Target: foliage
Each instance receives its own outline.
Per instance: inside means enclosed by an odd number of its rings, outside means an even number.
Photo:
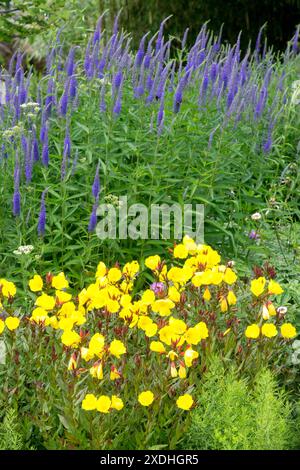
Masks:
[[[16,412],[13,408],[9,408],[4,415],[4,417],[0,425],[0,450],[19,450],[24,449],[23,439],[20,433],[19,428],[18,417]]]
[[[210,370],[206,374],[205,380],[197,391],[199,397],[197,409],[192,412],[190,430],[184,440],[183,448],[187,449],[250,450],[272,450],[289,449],[296,433],[299,433],[299,429],[295,429],[292,420],[292,406],[283,391],[278,386],[274,377],[270,371],[266,369],[258,370],[253,387],[246,378],[237,378],[237,371],[233,366],[229,372],[221,365],[220,359],[215,359]]]

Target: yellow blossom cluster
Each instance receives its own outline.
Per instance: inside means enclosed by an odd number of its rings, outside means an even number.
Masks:
[[[25,318],[27,324],[59,339],[61,348],[68,357],[67,369],[75,376],[86,374],[93,387],[99,386],[99,382],[117,386],[118,394],[127,378],[126,366],[132,356],[139,360],[142,345],[146,345],[142,355],[159,364],[159,373],[173,382],[179,381],[184,389],[191,375],[190,370],[200,364],[206,347],[210,349],[225,342],[227,335],[237,343],[242,341],[250,347],[256,342],[244,340],[260,339],[277,341],[293,339],[298,333],[292,324],[282,321],[274,304],[273,296],[280,295],[283,291],[278,282],[261,276],[251,281],[250,290],[246,294],[231,264],[222,264],[220,254],[208,245],[198,244],[186,235],[180,244],[175,245],[173,252],[173,260],[170,265],[158,255],[151,255],[144,260],[145,268],[136,261],[127,262],[122,268],[118,265],[107,267],[103,261],[98,264],[94,280],[77,294],[72,293],[66,275],[62,272],[55,275],[49,273],[43,278],[37,273],[29,281],[29,289],[36,295],[30,316]],[[5,304],[11,304],[17,289],[12,282],[0,278],[0,334],[6,328],[12,332],[20,326],[20,319],[6,312]],[[102,395],[97,398],[93,393],[87,393],[82,403],[83,410],[97,410],[103,414],[122,409],[124,405],[119,395]],[[136,280],[143,269],[150,270],[147,274],[154,282],[141,292],[136,289]],[[189,411],[195,403],[190,393],[185,393],[176,399],[177,408]],[[150,389],[140,392],[137,401],[143,406],[150,406],[156,398]],[[238,304],[247,297],[249,315],[245,318],[238,315],[244,306]]]

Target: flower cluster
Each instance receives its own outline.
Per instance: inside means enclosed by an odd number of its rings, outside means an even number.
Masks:
[[[240,283],[233,267],[235,263],[222,264],[220,254],[208,245],[198,244],[186,235],[181,243],[174,246],[173,261],[170,265],[158,255],[149,256],[144,261],[144,266],[153,279],[149,287],[137,293],[136,282],[144,268],[136,261],[127,262],[122,268],[118,265],[109,268],[102,261],[98,264],[94,281],[84,288],[76,295],[71,293],[68,279],[62,271],[56,275],[49,273],[43,278],[36,273],[29,282],[29,289],[36,295],[31,315],[22,319],[25,323],[58,340],[67,358],[66,368],[76,381],[78,377],[85,376],[95,393],[88,389],[82,402],[82,409],[104,413],[122,409],[124,405],[120,392],[130,384],[129,376],[133,366],[144,364],[145,369],[150,364],[160,389],[154,384],[145,391],[146,376],[138,386],[141,390],[135,401],[145,407],[151,406],[165,388],[170,396],[177,395],[176,404],[179,409],[190,410],[195,403],[190,391],[194,387],[193,372],[206,367],[206,360],[210,352],[216,351],[220,354],[232,353],[244,365],[250,360],[249,347],[259,354],[264,354],[264,349],[256,350],[254,339],[260,339],[268,352],[268,340],[272,345],[274,356],[278,357],[297,333],[293,325],[284,321],[287,312],[285,307],[275,308],[274,297],[284,292],[279,283],[261,275],[251,280],[250,289]],[[1,315],[6,318],[0,321],[0,334],[6,326],[9,331],[19,327],[21,319],[7,314],[5,303],[12,305],[17,287],[11,282],[0,278]],[[114,392],[97,397],[100,383]],[[172,384],[179,384],[173,391]]]

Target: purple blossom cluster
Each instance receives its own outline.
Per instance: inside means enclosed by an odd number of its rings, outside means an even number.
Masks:
[[[11,155],[14,160],[12,211],[15,217],[20,217],[22,210],[22,186],[32,184],[35,167],[41,166],[50,171],[52,150],[49,135],[54,122],[61,122],[65,130],[61,159],[61,179],[62,183],[77,170],[78,151],[72,143],[72,116],[78,109],[82,84],[87,88],[98,87],[99,113],[108,113],[116,119],[122,112],[122,103],[131,94],[133,100],[141,102],[143,106],[152,107],[150,127],[160,136],[174,123],[189,101],[190,90],[197,91],[196,105],[200,114],[206,113],[209,104],[218,110],[219,122],[213,124],[207,138],[208,148],[212,147],[215,133],[232,122],[236,127],[243,119],[263,128],[262,122],[267,124],[262,133],[259,151],[267,155],[272,149],[274,128],[286,99],[285,76],[274,67],[276,56],[263,43],[263,28],[259,32],[254,51],[249,48],[243,52],[240,47],[240,35],[234,45],[222,45],[222,31],[216,37],[204,23],[191,47],[187,48],[188,28],[184,33],[176,59],[172,58],[171,50],[172,42],[164,36],[164,27],[168,18],[162,22],[158,32],[153,37],[148,33],[141,38],[137,51],[132,51],[130,38],[119,27],[119,14],[115,19],[110,37],[102,28],[103,14],[97,22],[96,27],[85,48],[72,46],[65,57],[59,31],[55,44],[49,49],[45,74],[38,89],[32,85],[33,73],[24,70],[22,53],[18,52],[12,57],[7,71],[1,71],[0,79],[5,85],[5,96],[0,99],[0,123],[2,134],[0,164]],[[94,231],[97,221],[96,213],[100,195],[100,167],[98,163],[91,177],[92,212],[89,220],[88,231]],[[37,219],[38,234],[43,236],[45,232],[46,216],[46,189],[41,196],[40,213]],[[299,27],[288,46],[282,60],[287,61],[299,52]],[[0,166],[0,177],[5,167]],[[275,91],[270,99],[270,89]]]

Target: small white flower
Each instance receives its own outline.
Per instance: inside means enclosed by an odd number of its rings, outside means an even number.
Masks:
[[[27,245],[23,246],[19,246],[18,249],[13,251],[13,255],[14,254],[18,256],[25,254],[26,255],[31,253],[34,249],[33,245]]]
[[[259,212],[256,212],[251,215],[251,219],[256,221],[261,219],[262,216],[261,215]]]
[[[296,350],[299,349],[300,349],[300,340],[295,340],[292,344],[292,348]]]
[[[283,306],[281,306],[277,308],[277,313],[281,314],[282,315],[286,314],[287,310],[287,307]]]

